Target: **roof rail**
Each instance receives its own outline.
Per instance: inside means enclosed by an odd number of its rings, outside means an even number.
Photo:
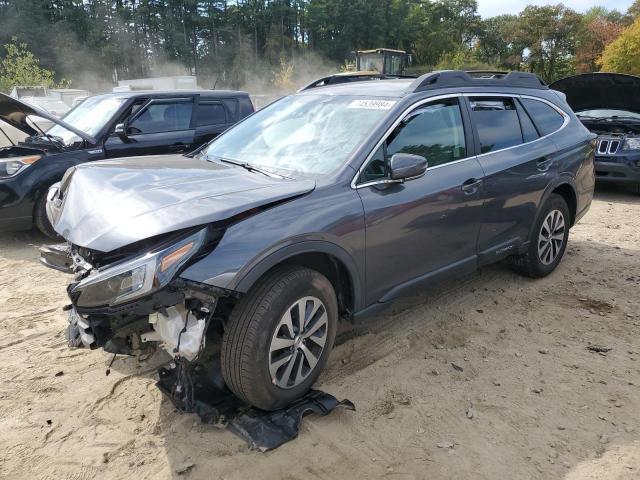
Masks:
[[[413,82],[409,88],[409,92],[418,92],[427,90],[454,87],[468,87],[479,86],[523,88],[540,89],[548,89],[547,85],[535,74],[524,72],[500,72],[480,71],[476,72],[454,71],[436,71],[421,76]],[[475,77],[471,75],[479,75]]]
[[[502,78],[508,74],[508,71],[478,70],[469,70],[465,72],[473,78]]]
[[[296,91],[300,92],[323,86],[341,84],[346,83],[367,81],[376,80],[399,79],[414,79],[419,78],[415,75],[399,75],[381,74],[377,72],[372,72],[363,71],[359,72],[346,72],[329,75],[313,81]]]

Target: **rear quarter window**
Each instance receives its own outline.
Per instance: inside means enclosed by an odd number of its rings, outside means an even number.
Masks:
[[[218,125],[227,123],[225,107],[220,103],[199,103],[197,110],[197,126]]]
[[[541,101],[527,98],[521,98],[521,102],[531,117],[538,130],[543,136],[548,135],[557,131],[564,125],[564,118],[559,112],[549,105]]]

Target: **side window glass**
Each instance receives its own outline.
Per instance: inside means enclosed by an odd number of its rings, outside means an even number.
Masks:
[[[473,121],[477,129],[481,146],[481,153],[487,153],[522,144],[523,138],[517,111],[513,99],[509,98],[474,97],[470,99]]]
[[[146,101],[146,99],[141,100],[137,101],[131,107],[130,115],[132,115],[136,113],[142,106]]]
[[[232,117],[227,120],[231,122],[232,122],[238,119],[238,100],[236,99],[224,99],[223,102],[224,104],[231,116]]]
[[[368,182],[387,177],[389,160],[395,153],[409,153],[423,156],[427,159],[429,167],[441,165],[467,157],[463,122],[459,104],[456,98],[439,100],[434,103],[419,107],[405,117],[401,123],[394,129],[383,144],[375,153],[363,171],[360,182]]]
[[[227,123],[225,108],[221,103],[199,103],[197,110],[197,126],[219,125]]]
[[[548,135],[560,129],[564,123],[564,118],[560,113],[550,106],[543,102],[537,100],[526,98],[522,98],[521,101],[527,111],[532,118],[538,129],[542,135]]]
[[[533,141],[539,138],[540,136],[528,113],[524,109],[521,104],[516,102],[517,109],[519,117],[522,130],[523,139],[525,143]]]
[[[172,102],[168,103],[152,103],[129,125],[133,132],[143,134],[185,130],[189,129],[191,121],[192,108],[193,106],[191,102]]]

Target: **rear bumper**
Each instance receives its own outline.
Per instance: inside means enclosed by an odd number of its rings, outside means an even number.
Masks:
[[[640,183],[640,158],[639,154],[637,159],[614,162],[596,158],[595,161],[595,168],[596,180],[599,182],[626,183],[636,184]]]

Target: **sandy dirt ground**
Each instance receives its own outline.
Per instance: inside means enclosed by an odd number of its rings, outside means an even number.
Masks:
[[[132,358],[117,358],[109,376],[104,375],[111,357],[102,351],[68,350],[63,335],[66,276],[39,266],[36,247],[44,240],[34,234],[3,234],[0,244],[0,479],[66,478],[314,479],[325,478],[453,479],[640,479],[640,196],[614,188],[600,189],[589,214],[572,231],[566,257],[556,272],[546,279],[534,281],[515,276],[505,265],[497,265],[424,294],[397,302],[389,311],[357,328],[353,336],[337,347],[318,387],[356,403],[357,412],[338,410],[327,417],[306,417],[299,438],[268,454],[252,452],[232,433],[201,424],[196,416],[177,413],[154,385],[157,356],[142,365]],[[593,344],[612,348],[608,353],[593,353],[586,348]]]

